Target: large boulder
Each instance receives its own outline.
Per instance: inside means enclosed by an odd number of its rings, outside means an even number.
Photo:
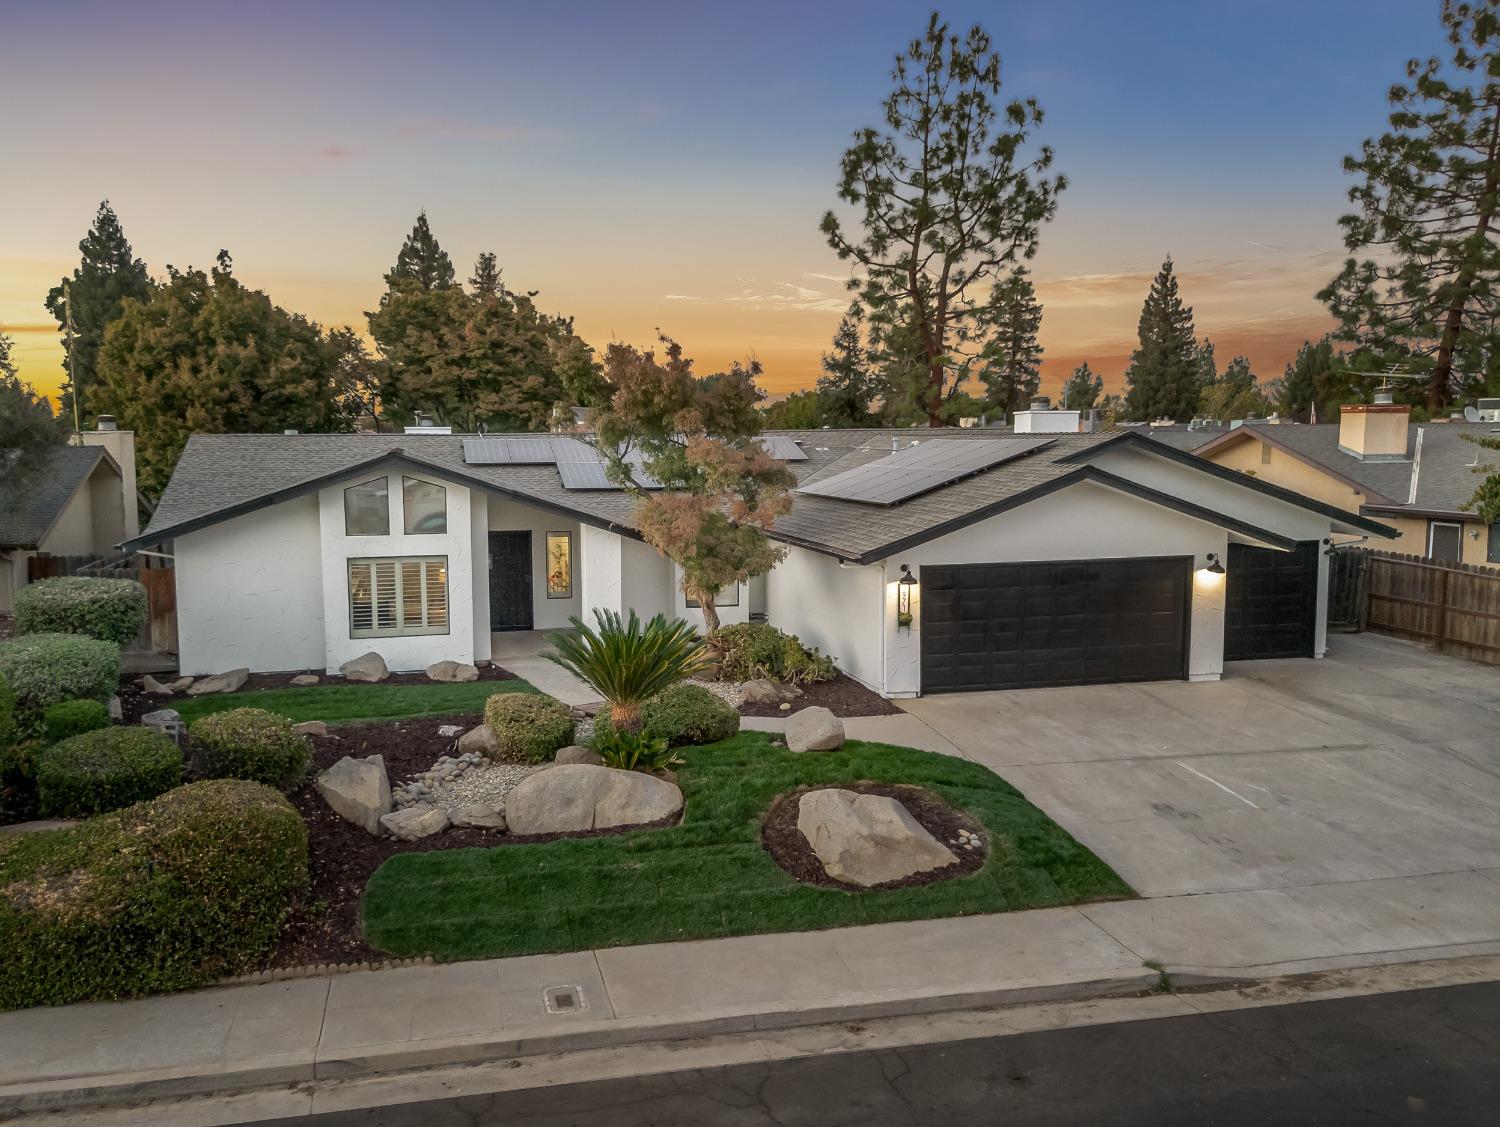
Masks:
[[[317,789],[331,808],[342,817],[360,826],[373,835],[380,835],[382,828],[382,817],[392,811],[392,795],[382,755],[376,754],[363,759],[345,757],[317,776],[315,783]]]
[[[172,684],[160,682],[149,673],[141,678],[140,685],[143,691],[151,695],[170,696],[174,694],[175,690]]]
[[[846,737],[842,723],[829,709],[818,705],[801,710],[787,718],[785,732],[787,748],[794,752],[833,750],[842,746]]]
[[[320,676],[313,674],[299,674],[290,678],[289,684],[298,687],[306,687],[316,685],[320,683]]]
[[[293,724],[293,731],[300,735],[309,736],[325,737],[329,734],[327,722],[319,720],[309,720]]]
[[[472,682],[478,679],[479,671],[475,665],[448,660],[444,660],[428,666],[425,671],[429,679],[436,682]]]
[[[399,840],[412,841],[424,838],[447,829],[450,823],[448,815],[443,808],[430,805],[418,805],[383,815],[380,819],[380,825],[393,837]]]
[[[526,776],[507,796],[505,811],[509,831],[519,835],[575,832],[653,822],[676,814],[683,806],[682,793],[675,785],[649,775],[590,764],[563,764]]]
[[[376,652],[370,651],[341,665],[339,671],[348,680],[360,682],[377,682],[385,680],[389,675],[389,671],[383,658]]]
[[[793,685],[779,682],[766,678],[760,678],[741,683],[739,687],[744,700],[749,703],[770,704],[779,704],[788,702],[802,695],[802,690]]]
[[[461,735],[457,742],[457,750],[462,754],[476,753],[488,759],[498,758],[500,748],[488,724],[482,724]]]
[[[507,827],[506,819],[503,813],[495,807],[487,803],[475,803],[447,809],[447,813],[452,826],[459,828],[478,828],[504,831]]]
[[[900,880],[913,875],[954,864],[958,858],[921,826],[901,803],[892,798],[833,788],[805,792],[799,802],[798,827],[832,879],[862,887]]]
[[[247,668],[241,668],[199,679],[185,689],[189,696],[197,696],[218,693],[228,693],[238,691],[247,682],[250,672]]]
[[[602,766],[604,761],[601,755],[596,751],[590,748],[578,745],[572,745],[558,750],[554,758],[555,764],[586,764]]]

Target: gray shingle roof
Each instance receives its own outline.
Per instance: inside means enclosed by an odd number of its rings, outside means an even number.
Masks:
[[[104,449],[97,447],[60,446],[38,456],[45,459],[45,464],[32,473],[26,486],[13,498],[0,498],[0,549],[33,549],[52,526],[75,491],[105,455]]]
[[[1169,445],[1179,450],[1190,451],[1211,440],[1229,432],[1229,426],[1191,427],[1186,424],[1173,424],[1168,426],[1130,426],[1121,428]]]
[[[1488,473],[1500,471],[1500,450],[1487,448],[1466,439],[1466,435],[1500,440],[1500,427],[1493,423],[1467,424],[1445,423],[1424,426],[1418,463],[1416,496],[1412,508],[1437,512],[1461,512]]]

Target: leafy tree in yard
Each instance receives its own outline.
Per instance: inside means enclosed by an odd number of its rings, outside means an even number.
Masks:
[[[1182,422],[1189,421],[1198,409],[1201,386],[1200,360],[1196,346],[1191,308],[1182,303],[1170,256],[1156,275],[1144,304],[1138,326],[1138,344],[1126,373],[1126,413],[1131,420],[1146,421],[1167,418]]]
[[[1026,405],[1039,389],[1042,348],[1037,339],[1042,317],[1042,308],[1035,298],[1034,288],[1024,267],[1018,267],[1005,282],[992,288],[988,305],[992,308],[991,322],[995,331],[981,351],[978,364],[979,375],[985,390],[985,407],[997,408],[1008,418]]]
[[[1358,210],[1340,218],[1350,259],[1320,295],[1341,324],[1336,336],[1379,354],[1405,353],[1427,369],[1426,404],[1435,413],[1466,390],[1466,375],[1484,372],[1498,345],[1500,249],[1494,229],[1500,198],[1500,20],[1494,0],[1473,3],[1444,0],[1441,16],[1453,54],[1448,69],[1437,58],[1408,60],[1406,81],[1390,88],[1390,130],[1364,142],[1359,156],[1345,157],[1344,168],[1362,179],[1348,194]]]
[[[363,339],[350,328],[344,327],[330,331],[327,338],[335,354],[338,373],[335,382],[340,391],[339,413],[348,419],[358,428],[364,419],[368,419],[370,429],[378,433],[380,429],[382,388],[386,367],[383,361],[371,355]]]
[[[614,391],[609,403],[595,410],[593,420],[600,451],[608,459],[610,476],[637,499],[636,520],[645,540],[683,568],[683,594],[699,603],[709,632],[720,624],[713,600],[724,587],[766,572],[784,557],[784,549],[771,543],[764,530],[790,508],[794,476],[758,442],[762,419],[755,406],[765,395],[755,384],[760,364],[733,365],[729,371],[699,380],[677,342],[662,336],[662,356],[615,342],[605,353],[605,373]],[[642,489],[634,475],[633,457],[664,487],[660,491]]]
[[[848,427],[871,425],[872,407],[879,391],[867,351],[862,343],[860,310],[856,304],[841,320],[832,343],[832,350],[821,357],[823,373],[816,384],[816,397],[820,404],[821,419],[815,422],[777,425]]]
[[[116,414],[122,425],[135,430],[141,487],[154,496],[162,490],[188,436],[193,433],[273,433],[289,428],[313,432],[350,430],[352,420],[345,414],[339,348],[309,320],[273,305],[267,294],[244,287],[234,278],[228,253],[222,251],[212,272],[169,269],[169,279],[146,300],[128,299],[120,317],[109,327],[99,354],[94,410]]]
[[[20,380],[12,356],[13,341],[9,336],[0,332],[0,514],[10,510],[21,499],[43,461],[42,451],[63,444],[65,432],[46,398],[38,394],[32,386]]]
[[[1103,393],[1103,382],[1102,377],[1094,373],[1086,361],[1077,367],[1062,387],[1061,404],[1064,409],[1087,411],[1095,407]]]
[[[82,255],[79,267],[48,292],[45,304],[64,331],[64,347],[73,378],[62,387],[62,414],[72,418],[74,396],[78,401],[78,416],[81,423],[94,412],[91,394],[96,382],[97,357],[106,327],[120,315],[125,299],[146,299],[153,288],[144,263],[134,253],[108,200],[100,203],[93,224],[78,246]]]
[[[1242,419],[1252,415],[1264,415],[1268,402],[1247,359],[1237,355],[1229,364],[1216,382],[1202,391],[1200,402],[1201,412],[1217,420]]]
[[[454,269],[450,258],[437,241],[430,227],[424,210],[419,215],[412,231],[401,247],[395,264],[387,277],[388,284],[396,280],[413,281],[421,291],[428,292],[456,286]]]
[[[767,427],[773,429],[816,429],[831,424],[825,408],[825,402],[817,390],[804,390],[793,393],[763,409],[764,422]]]
[[[839,197],[859,210],[860,232],[851,232],[831,210],[820,225],[834,251],[856,266],[860,296],[878,336],[907,335],[922,378],[904,389],[930,426],[943,424],[943,405],[969,377],[976,356],[998,329],[1002,312],[985,292],[1036,251],[1040,225],[1052,217],[1065,178],[1045,176],[1054,156],[1048,146],[1028,151],[1031,133],[1042,121],[1042,111],[1033,98],[1000,105],[1000,60],[987,33],[976,25],[960,38],[934,12],[924,31],[895,62],[892,92],[883,104],[886,129],[863,128],[843,156]]]

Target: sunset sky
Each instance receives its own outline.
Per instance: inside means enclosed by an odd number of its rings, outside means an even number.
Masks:
[[[0,330],[15,337],[23,377],[52,393],[61,379],[59,338],[42,298],[77,259],[76,246],[102,197],[111,199],[136,250],[158,277],[168,264],[204,266],[225,246],[242,280],[323,324],[363,324],[419,208],[465,278],[478,251],[495,250],[511,287],[538,290],[543,308],[573,315],[586,340],[648,343],[658,326],[681,340],[704,373],[750,353],[762,359],[772,393],[810,385],[847,298],[843,267],[816,228],[834,198],[839,156],[855,128],[877,123],[893,56],[924,24],[928,5],[878,2],[622,3],[49,3],[0,1]],[[1183,1],[946,4],[952,24],[984,23],[1002,53],[1007,94],[1038,97],[1048,116],[1040,132],[1071,181],[1033,267],[1042,304],[1047,390],[1084,358],[1118,384],[1150,276],[1170,251],[1201,333],[1213,337],[1220,363],[1243,351],[1263,378],[1277,375],[1300,342],[1328,325],[1315,293],[1337,269],[1346,182],[1339,160],[1385,124],[1385,93],[1409,55],[1443,53],[1437,0]]]

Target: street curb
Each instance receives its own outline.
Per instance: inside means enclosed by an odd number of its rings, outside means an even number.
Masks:
[[[1315,958],[1238,967],[1222,967],[1167,964],[1164,969],[1174,987],[1221,986],[1289,976],[1321,973],[1330,971],[1363,969],[1412,963],[1456,959],[1475,956],[1500,955],[1500,941],[1481,941],[1472,943],[1439,945]]]
[[[571,1030],[516,1038],[486,1034],[464,1038],[433,1039],[416,1045],[380,1046],[327,1056],[311,1052],[213,1067],[212,1073],[197,1069],[166,1069],[52,1080],[0,1087],[0,1116],[72,1108],[97,1107],[156,1098],[211,1094],[221,1095],[322,1080],[367,1077],[441,1065],[467,1065],[560,1052],[675,1041],[720,1034],[778,1030],[833,1023],[1135,994],[1152,989],[1159,982],[1156,970],[1142,969],[1078,978],[1060,978],[977,991],[898,996],[810,1006],[802,1009],[724,1012],[684,1018],[647,1018],[629,1022],[613,1020]]]

